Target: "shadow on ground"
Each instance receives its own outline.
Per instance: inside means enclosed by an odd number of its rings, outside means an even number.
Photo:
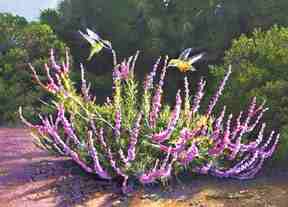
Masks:
[[[69,159],[56,158],[38,149],[34,146],[27,130],[19,129],[0,129],[0,206],[7,206],[16,207],[20,206],[39,207],[50,207],[91,206],[95,207],[122,206],[151,206],[164,207],[174,206],[178,207],[187,206],[209,206],[214,207],[221,206],[234,207],[241,206],[245,207],[252,206],[288,207],[288,170],[275,170],[271,169],[266,171],[259,175],[257,179],[248,181],[242,181],[227,179],[218,179],[210,177],[184,175],[180,181],[172,182],[165,187],[153,186],[139,187],[137,191],[128,196],[122,196],[116,182],[108,182],[97,179],[96,176],[85,173]]]
[[[32,139],[27,130],[19,129],[0,129],[0,144],[1,148],[0,153],[0,206],[30,206],[44,206],[74,206],[81,205],[88,200],[91,194],[95,200],[97,197],[97,206],[111,206],[111,204],[118,195],[119,198],[119,192],[117,186],[105,181],[97,180],[96,175],[90,175],[85,173],[69,159],[53,157],[47,153],[40,150],[33,144]]]

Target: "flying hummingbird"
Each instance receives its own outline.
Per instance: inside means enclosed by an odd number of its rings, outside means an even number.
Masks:
[[[79,32],[90,44],[91,45],[91,49],[90,54],[87,60],[91,60],[94,55],[98,53],[104,48],[111,50],[113,50],[111,42],[107,40],[103,40],[100,36],[91,30],[87,28],[86,30],[87,34],[85,34],[80,31]]]
[[[205,54],[204,52],[194,56],[190,57],[189,56],[192,50],[192,48],[187,48],[181,53],[177,59],[171,59],[168,64],[168,67],[175,67],[179,69],[179,71],[184,73],[190,71],[194,71],[196,70],[193,66],[192,64],[196,62],[202,58]]]

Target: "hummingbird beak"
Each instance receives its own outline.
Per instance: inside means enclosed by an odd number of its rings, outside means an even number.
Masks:
[[[167,68],[168,67],[173,67],[173,64],[171,60],[168,62]]]

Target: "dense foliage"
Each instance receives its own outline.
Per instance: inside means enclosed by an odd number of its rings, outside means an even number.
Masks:
[[[86,0],[84,5],[82,0],[64,0],[60,2],[58,9],[54,13],[50,10],[43,13],[41,20],[46,23],[49,23],[57,32],[62,37],[68,42],[75,57],[83,57],[83,52],[86,48],[81,46],[85,43],[79,45],[79,41],[75,41],[78,37],[77,30],[89,27],[106,37],[114,42],[114,47],[125,56],[132,52],[135,47],[147,52],[145,60],[149,62],[152,57],[157,56],[164,51],[169,53],[169,55],[175,55],[188,45],[200,50],[204,49],[210,53],[209,60],[216,61],[221,60],[225,49],[229,47],[232,39],[243,33],[251,33],[255,28],[259,28],[267,29],[276,23],[280,25],[288,25],[288,19],[287,14],[288,3],[286,0],[270,1],[248,0],[231,0],[227,1],[219,0],[174,0],[164,1],[142,0],[124,0],[120,1],[110,0]],[[98,62],[105,61],[100,59],[90,64],[97,68],[90,67],[92,70],[104,72]],[[51,21],[46,20],[49,13]]]
[[[15,16],[4,13],[0,14],[0,27],[1,31],[0,38],[0,100],[1,104],[0,109],[0,124],[6,124],[9,122],[13,122],[18,119],[17,110],[20,105],[23,105],[27,110],[32,112],[32,109],[37,106],[36,102],[39,97],[43,98],[40,91],[32,87],[31,77],[27,71],[28,63],[31,63],[36,66],[43,65],[47,60],[46,55],[48,50],[52,47],[58,48],[57,52],[63,56],[65,47],[64,43],[59,40],[48,25],[36,23],[27,23],[23,17]]]
[[[257,96],[258,98],[267,100],[267,105],[271,110],[265,115],[270,126],[280,129],[286,132],[288,123],[288,69],[288,28],[278,26],[274,26],[269,31],[263,31],[259,29],[255,30],[251,37],[244,35],[233,41],[232,46],[225,54],[224,62],[224,66],[214,66],[214,73],[219,80],[225,71],[225,68],[232,63],[233,73],[232,80],[228,85],[230,90],[226,92],[223,102],[231,105],[234,111],[239,111],[239,106],[243,106],[252,96]],[[281,145],[277,159],[281,160],[288,158],[288,137],[285,132],[281,140]]]
[[[201,79],[198,85],[197,93],[191,98],[189,83],[186,76],[184,80],[185,84],[184,91],[178,90],[174,106],[166,105],[162,98],[166,74],[171,71],[167,66],[169,58],[158,59],[153,68],[152,72],[147,75],[142,85],[135,77],[136,62],[139,52],[117,64],[115,51],[113,51],[114,56],[113,79],[113,93],[111,98],[107,97],[105,104],[98,104],[95,97],[89,92],[90,85],[85,81],[83,65],[81,74],[82,84],[80,94],[75,88],[69,76],[69,58],[61,65],[56,64],[53,54],[50,58],[50,65],[45,65],[47,81],[40,80],[34,67],[31,66],[34,78],[40,86],[52,95],[53,99],[48,103],[54,108],[54,112],[39,115],[39,124],[31,124],[21,115],[23,122],[33,130],[41,146],[48,150],[63,156],[69,156],[87,172],[96,174],[103,179],[122,178],[122,192],[128,192],[129,182],[146,184],[166,180],[171,176],[186,171],[212,175],[220,177],[231,177],[241,179],[253,178],[260,169],[266,159],[272,156],[280,136],[273,131],[268,136],[264,136],[266,124],[261,124],[261,119],[266,109],[263,104],[257,105],[255,97],[247,109],[236,116],[232,114],[227,115],[225,106],[219,115],[214,114],[213,110],[231,73],[231,68],[229,68],[215,93],[211,98],[208,106],[203,114],[199,113],[199,108],[204,95],[205,80]],[[154,80],[158,77],[158,81]]]

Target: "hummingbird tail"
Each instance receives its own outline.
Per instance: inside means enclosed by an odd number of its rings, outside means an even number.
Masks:
[[[91,61],[92,57],[93,57],[93,53],[90,53],[89,58],[88,56],[87,61]]]
[[[191,65],[191,66],[188,71],[192,71],[190,72],[196,71],[196,68]]]

